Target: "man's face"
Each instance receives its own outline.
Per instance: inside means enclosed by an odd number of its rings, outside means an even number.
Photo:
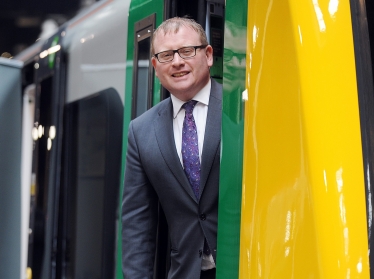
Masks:
[[[225,92],[230,93],[239,93],[237,92],[239,89],[240,93],[244,90],[245,86],[246,56],[246,29],[240,26],[236,26],[231,24],[232,28],[237,28],[235,37],[232,32],[228,29],[225,30],[225,54],[227,48],[232,56],[229,61],[224,61],[224,67],[223,84]]]
[[[205,48],[196,49],[196,56],[187,59],[183,59],[175,52],[172,62],[161,63],[154,57],[152,57],[152,62],[155,72],[161,83],[169,92],[181,100],[186,101],[192,99],[208,82],[210,77],[209,68],[213,63],[213,50],[210,45]],[[175,50],[183,47],[192,46],[197,46],[201,45],[200,39],[198,33],[191,28],[182,26],[177,33],[171,32],[164,35],[161,31],[154,40],[154,50],[156,54],[163,51],[170,50]]]

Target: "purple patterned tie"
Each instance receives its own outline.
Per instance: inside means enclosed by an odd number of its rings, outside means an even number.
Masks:
[[[192,100],[187,102],[181,107],[185,109],[185,116],[183,124],[182,137],[182,158],[185,172],[194,193],[197,199],[199,199],[200,173],[200,164],[198,143],[198,139],[197,130],[194,118],[192,112],[197,102],[197,101]]]
[[[182,135],[182,158],[185,172],[194,193],[198,201],[199,199],[200,177],[200,164],[198,143],[198,139],[197,130],[194,118],[192,113],[197,101],[191,99],[191,101],[184,103],[182,107],[185,109],[185,116],[183,124]],[[203,250],[204,254],[208,255],[211,253],[206,239],[204,239],[204,246]]]

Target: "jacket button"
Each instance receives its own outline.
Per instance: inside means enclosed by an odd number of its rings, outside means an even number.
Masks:
[[[205,214],[201,214],[200,217],[200,219],[204,221],[205,219],[206,221],[206,215]]]

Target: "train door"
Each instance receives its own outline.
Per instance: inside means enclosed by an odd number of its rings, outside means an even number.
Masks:
[[[170,95],[165,88],[163,88],[154,74],[151,62],[150,44],[154,29],[164,20],[176,16],[187,16],[194,19],[205,27],[209,42],[214,47],[214,65],[211,69],[211,74],[217,81],[222,83],[223,51],[224,0],[218,0],[207,1],[203,0],[183,1],[177,0],[154,0],[140,4],[140,1],[132,1],[130,7],[128,37],[127,58],[128,64],[126,72],[126,90],[125,103],[133,106],[126,106],[124,118],[124,136],[123,161],[125,157],[127,146],[127,141],[128,125],[130,121]],[[164,214],[159,206],[159,216],[155,262],[155,273],[154,278],[166,278],[169,267],[169,251],[168,230]],[[117,275],[121,277],[121,268],[119,264],[117,267]]]
[[[118,203],[122,133],[123,106],[118,93],[114,88],[109,88],[94,93],[89,96],[64,105],[64,131],[62,173],[59,220],[60,224],[59,229],[59,278],[114,278],[115,256],[116,226]]]
[[[31,187],[30,208],[30,228],[28,258],[28,265],[31,269],[33,278],[56,278],[57,242],[57,238],[60,178],[61,163],[62,127],[62,108],[64,101],[65,70],[63,64],[59,62],[62,58],[60,50],[61,32],[47,40],[38,56],[37,61],[34,65],[36,70],[35,107],[35,113],[32,134],[33,139]]]
[[[61,192],[60,198],[59,231],[60,270],[61,278],[115,278],[115,265],[118,260],[115,254],[117,234],[121,163],[123,112],[123,93],[125,85],[125,75],[127,28],[127,18],[130,1],[115,1],[109,0],[98,2],[69,22],[62,46],[66,52],[67,81],[64,111],[64,125]]]
[[[57,278],[115,278],[115,256],[118,203],[123,117],[123,103],[118,91],[110,87],[75,98],[71,102],[66,102],[67,70],[78,70],[69,66],[69,53],[62,48],[66,33],[64,29],[49,39],[39,53],[35,66],[36,71],[35,96],[35,113],[32,130],[33,142],[30,229],[28,265],[32,273],[32,278],[44,279]],[[72,93],[78,95],[77,91]]]

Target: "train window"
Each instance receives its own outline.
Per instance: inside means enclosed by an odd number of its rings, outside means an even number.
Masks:
[[[140,21],[135,23],[135,43],[136,41],[134,52],[134,67],[133,83],[134,85],[133,90],[132,119],[140,115],[152,106],[153,92],[153,68],[150,61],[151,59],[150,48],[152,35],[155,27],[155,14],[154,14]]]
[[[123,120],[123,106],[117,91],[110,88],[65,106],[65,126],[66,136],[64,140],[64,148],[65,152],[64,159],[62,208],[63,220],[61,225],[62,253],[62,274],[67,278],[114,278],[116,229],[116,215],[119,197],[121,160],[121,144]]]
[[[136,108],[137,116],[148,109],[149,105],[149,100],[147,92],[148,87],[149,83],[148,79],[149,71],[150,66],[149,61],[150,37],[149,37],[139,42],[139,47],[137,71],[138,76],[137,85],[136,83],[137,89],[137,97]]]

